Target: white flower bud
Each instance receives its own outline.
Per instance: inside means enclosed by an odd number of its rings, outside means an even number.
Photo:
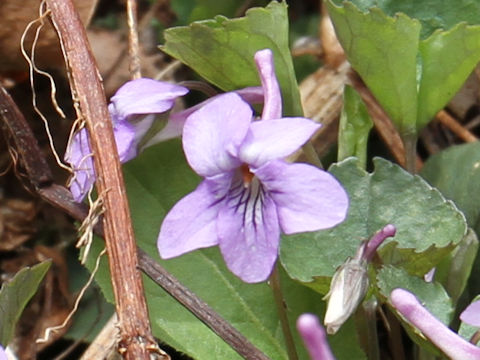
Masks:
[[[356,309],[363,299],[368,288],[367,262],[356,256],[354,259],[348,259],[343,265],[339,267],[332,279],[329,292],[324,299],[328,299],[327,310],[325,315],[324,322],[328,334],[335,334],[338,330]],[[364,252],[362,246],[359,252]]]

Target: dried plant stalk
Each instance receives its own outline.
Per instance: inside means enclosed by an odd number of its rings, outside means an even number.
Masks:
[[[129,209],[119,159],[113,134],[112,124],[105,99],[104,92],[96,65],[88,43],[85,30],[71,0],[47,0],[48,7],[51,12],[52,21],[60,39],[63,52],[68,66],[72,92],[90,135],[90,143],[94,156],[94,163],[97,176],[97,192],[102,195],[105,208],[104,221],[105,240],[108,255],[120,332],[119,352],[127,359],[150,359],[150,353],[161,353],[166,359],[169,356],[159,350],[151,332],[141,275],[137,268],[138,264],[136,247]]]

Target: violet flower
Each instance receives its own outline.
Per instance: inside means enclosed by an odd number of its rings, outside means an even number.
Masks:
[[[165,259],[172,258],[196,249],[218,245],[229,269],[244,281],[252,283],[266,280],[270,274],[277,258],[281,230],[288,234],[329,228],[344,220],[348,206],[348,198],[346,192],[334,177],[326,172],[307,164],[290,164],[282,160],[303,145],[320,126],[307,118],[281,118],[281,95],[273,69],[272,54],[270,50],[262,50],[255,55],[265,96],[265,103],[262,116],[263,121],[254,121],[252,108],[235,93],[220,95],[187,118],[183,131],[183,148],[190,166],[204,179],[196,189],[178,202],[166,216],[162,225],[157,243],[160,255]]]
[[[468,342],[450,329],[430,313],[418,300],[413,294],[403,289],[398,288],[392,291],[390,295],[390,301],[400,314],[413,325],[417,328],[438,348],[451,359],[456,360],[471,360],[480,359],[480,348]]]
[[[480,328],[480,300],[476,300],[478,301],[475,301],[469,305],[465,309],[460,315],[460,319],[465,323],[472,326]]]
[[[0,345],[0,360],[8,360],[8,358],[4,348],[3,349],[2,345]]]
[[[184,87],[168,83],[145,78],[129,81],[121,87],[111,99],[109,110],[113,124],[113,130],[121,163],[129,161],[137,155],[139,143],[154,121],[155,115],[169,111],[174,105],[176,99],[189,91]],[[83,127],[75,134],[66,151],[65,161],[71,165],[74,171],[74,175],[70,182],[70,189],[75,201],[81,202],[95,182],[95,175],[91,150],[87,130]],[[178,135],[180,131],[173,126],[166,126],[163,130],[164,140]]]
[[[325,331],[320,324],[318,319],[315,315],[306,313],[308,314],[302,314],[297,320],[297,328],[302,338],[309,353],[311,360],[335,360],[328,343]]]

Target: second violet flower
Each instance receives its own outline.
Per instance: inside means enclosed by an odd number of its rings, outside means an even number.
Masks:
[[[304,144],[320,126],[309,119],[301,118],[282,118],[280,90],[274,72],[271,50],[261,50],[255,56],[265,97],[262,121],[255,121],[252,108],[235,93],[220,95],[187,118],[183,131],[183,147],[190,166],[204,179],[196,189],[178,202],[165,217],[158,239],[158,248],[162,258],[172,258],[196,249],[218,245],[228,267],[232,272],[246,282],[253,283],[267,280],[277,259],[281,231],[287,234],[318,230],[332,227],[344,220],[348,206],[348,196],[338,181],[330,174],[311,165],[285,162],[283,158],[291,154]]]
[[[188,92],[187,88],[177,85],[145,78],[128,82],[121,87],[112,98],[108,107],[112,121],[114,134],[120,161],[124,163],[137,156],[140,142],[151,126],[155,119],[155,115],[167,112],[174,106],[176,99],[184,95]],[[93,186],[96,180],[92,152],[90,146],[88,133],[86,129],[82,127],[73,137],[65,153],[65,161],[71,165],[74,175],[70,181],[70,190],[75,201],[81,202]],[[180,135],[181,130],[175,129],[175,125],[167,124],[161,133],[163,140]]]

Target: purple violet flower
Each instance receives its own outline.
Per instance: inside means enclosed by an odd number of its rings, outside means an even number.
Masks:
[[[188,88],[168,83],[145,78],[142,78],[128,82],[121,87],[112,98],[108,108],[112,119],[114,135],[121,163],[129,161],[137,155],[139,143],[153,123],[156,114],[164,113],[173,108],[176,98],[187,94]],[[74,136],[66,151],[65,161],[73,167],[74,175],[70,182],[70,189],[75,201],[81,202],[95,182],[95,174],[87,130],[83,127]],[[165,140],[179,135],[181,131],[167,124],[163,132],[168,133],[163,139]]]
[[[467,307],[460,315],[460,319],[465,323],[472,326],[480,328],[480,300],[476,300],[478,301],[475,301],[469,305]]]
[[[301,315],[297,320],[297,328],[302,338],[309,353],[311,360],[335,360],[328,343],[325,331],[320,324],[318,319],[315,315],[306,313]]]
[[[423,306],[413,294],[403,289],[397,288],[390,295],[390,300],[393,305],[402,316],[418,329],[437,347],[446,355],[451,359],[456,360],[471,360],[480,359],[480,348],[468,342],[450,329],[435,317]]]
[[[201,248],[218,245],[229,269],[244,281],[252,283],[266,280],[270,274],[277,258],[281,230],[287,234],[317,230],[332,227],[344,220],[348,206],[348,197],[344,189],[331,174],[307,164],[290,164],[281,159],[296,151],[320,126],[306,118],[282,118],[281,94],[273,69],[272,53],[268,49],[257,52],[255,56],[265,96],[262,121],[254,121],[252,108],[235,93],[229,93],[218,96],[188,117],[183,128],[183,147],[190,166],[204,179],[196,189],[178,202],[165,217],[158,239],[158,248],[162,258],[167,259]]]
[[[4,348],[3,349],[2,345],[0,345],[0,360],[8,360],[8,358]]]

